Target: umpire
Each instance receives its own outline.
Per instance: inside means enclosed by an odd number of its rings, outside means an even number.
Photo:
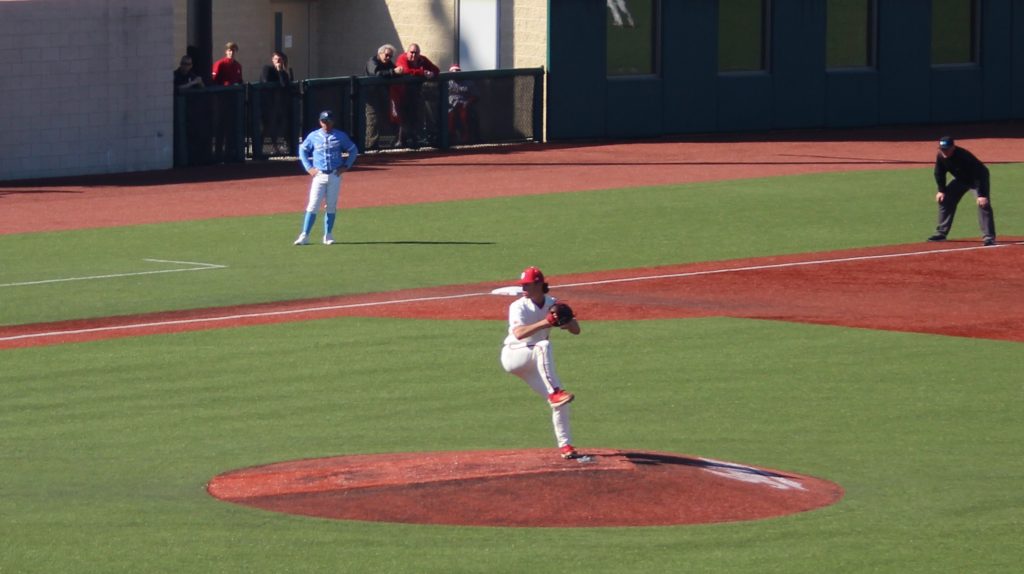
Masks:
[[[935,233],[927,241],[945,241],[951,228],[958,204],[964,195],[969,191],[975,196],[978,209],[978,220],[980,229],[983,235],[983,245],[990,246],[995,244],[996,236],[994,218],[990,197],[990,180],[988,168],[970,152],[966,148],[958,147],[952,137],[944,136],[939,141],[934,173],[938,189],[936,196],[938,207],[938,222]],[[947,184],[947,174],[951,174],[954,178]]]

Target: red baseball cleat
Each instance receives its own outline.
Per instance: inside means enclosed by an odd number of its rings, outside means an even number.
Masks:
[[[549,402],[552,407],[558,407],[572,402],[575,398],[573,394],[557,388],[554,393],[550,394],[548,397]]]
[[[562,458],[567,460],[579,458],[581,456],[576,449],[571,445],[567,445],[560,447],[560,454]]]

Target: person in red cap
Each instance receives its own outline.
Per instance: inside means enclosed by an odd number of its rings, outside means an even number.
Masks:
[[[500,359],[505,371],[522,379],[538,394],[546,398],[552,410],[552,421],[557,442],[562,457],[566,459],[580,458],[579,454],[572,445],[569,417],[569,403],[573,401],[574,395],[564,390],[557,374],[549,337],[552,326],[548,313],[557,300],[548,294],[549,287],[541,270],[536,267],[528,267],[521,273],[520,282],[524,295],[510,305],[508,334],[504,341]],[[574,317],[570,322],[559,327],[577,336],[582,330]]]

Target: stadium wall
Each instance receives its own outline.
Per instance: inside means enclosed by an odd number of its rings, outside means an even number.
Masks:
[[[937,66],[931,64],[931,0],[878,0],[874,67],[827,70],[825,52],[827,14],[822,0],[773,0],[769,3],[770,17],[767,71],[723,74],[718,71],[718,2],[714,0],[661,1],[659,73],[649,76],[608,78],[606,71],[606,4],[584,0],[550,1],[548,109],[548,139],[647,137],[702,132],[757,131],[783,129],[860,127],[884,125],[993,121],[1024,118],[1024,0],[985,0],[981,4],[979,57],[976,64]]]
[[[29,2],[0,1],[0,54],[6,68],[0,88],[0,101],[4,102],[0,117],[0,179],[18,179],[159,169],[171,166],[173,151],[170,70],[165,63],[174,60],[172,52],[173,9],[170,2],[139,2],[131,0],[36,0]]]

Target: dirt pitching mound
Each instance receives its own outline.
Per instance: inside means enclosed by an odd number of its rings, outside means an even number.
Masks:
[[[212,479],[206,488],[213,497],[230,502],[278,512],[324,518],[404,523],[512,527],[611,527],[673,525],[754,520],[803,512],[833,504],[843,497],[843,489],[835,483],[804,475],[680,454],[603,449],[584,450],[585,459],[562,461],[552,448],[524,450],[442,452],[344,456],[284,462],[227,472]]]

